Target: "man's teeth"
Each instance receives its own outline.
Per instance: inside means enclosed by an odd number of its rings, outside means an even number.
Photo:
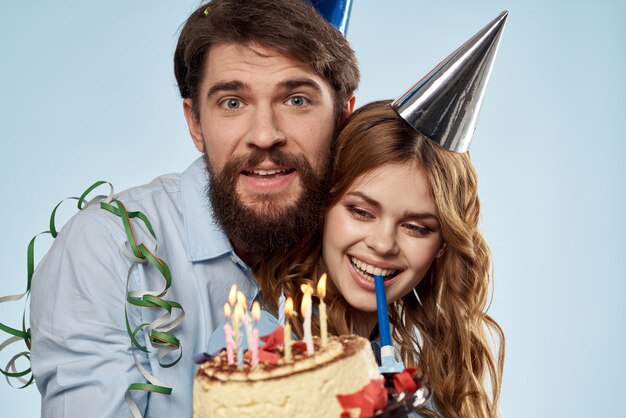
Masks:
[[[255,170],[249,171],[252,173],[258,175],[264,176],[271,175],[279,173],[285,173],[288,171],[283,169],[282,169],[280,170]]]
[[[353,265],[357,268],[363,272],[367,273],[374,276],[380,276],[385,277],[396,273],[398,270],[383,269],[370,265],[352,256],[350,259]]]

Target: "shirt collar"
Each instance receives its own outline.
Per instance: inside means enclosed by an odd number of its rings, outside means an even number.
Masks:
[[[211,259],[233,252],[231,244],[221,228],[214,219],[212,208],[209,202],[206,191],[208,183],[208,174],[204,160],[201,156],[182,173],[181,186],[181,195],[183,219],[186,231],[188,259],[193,262]]]

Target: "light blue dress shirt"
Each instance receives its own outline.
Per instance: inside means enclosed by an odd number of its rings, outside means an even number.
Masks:
[[[32,368],[42,399],[42,418],[106,417],[132,417],[123,396],[131,383],[145,383],[135,364],[125,322],[126,282],[131,261],[125,253],[126,238],[121,219],[94,205],[76,214],[62,229],[48,253],[40,263],[33,277],[31,299]],[[193,355],[208,350],[208,340],[213,331],[224,323],[223,310],[231,285],[235,283],[251,303],[258,295],[258,288],[249,268],[235,255],[229,241],[214,220],[206,194],[207,178],[204,162],[201,157],[181,174],[164,175],[145,185],[122,192],[116,196],[130,211],[141,211],[150,219],[158,240],[156,255],[167,263],[171,269],[172,284],[165,298],[181,303],[186,313],[184,322],[173,331],[181,342],[184,357],[172,368],[160,368],[155,352],[148,354],[135,350],[143,366],[160,381],[173,389],[172,395],[166,395],[134,391],[133,395],[144,417],[191,417],[193,380],[196,370]],[[128,289],[159,290],[163,289],[163,276],[153,267],[145,262],[133,269]],[[156,317],[152,309],[131,307],[128,315],[133,324],[149,322]],[[155,242],[140,223],[134,223],[137,229],[136,241],[153,250]],[[139,334],[140,341],[148,344],[145,334]]]

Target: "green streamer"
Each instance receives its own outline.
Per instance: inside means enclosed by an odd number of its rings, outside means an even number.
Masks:
[[[101,208],[117,216],[121,219],[131,251],[135,259],[131,265],[127,279],[127,294],[125,312],[125,323],[131,346],[142,352],[149,353],[151,348],[156,349],[160,367],[167,368],[176,365],[182,357],[182,348],[179,339],[170,331],[178,326],[184,318],[184,311],[180,303],[163,299],[172,283],[171,272],[167,264],[155,255],[156,247],[150,251],[143,243],[137,243],[131,219],[143,224],[156,242],[157,237],[147,216],[139,211],[127,211],[122,202],[113,198],[113,186],[105,181],[98,181],[91,185],[78,197],[69,197],[58,203],[52,210],[49,222],[49,230],[41,233],[32,238],[27,247],[27,282],[26,291],[22,294],[0,297],[0,303],[16,301],[29,296],[35,267],[34,257],[35,241],[39,235],[49,234],[55,239],[59,234],[55,223],[57,211],[62,203],[68,200],[77,200],[77,210],[82,210],[95,203],[99,203]],[[35,381],[30,367],[17,371],[16,362],[23,357],[30,365],[31,331],[26,326],[26,308],[24,308],[21,329],[10,327],[0,322],[0,331],[9,334],[9,338],[0,344],[0,352],[8,346],[20,341],[25,343],[26,351],[19,352],[10,359],[5,368],[0,370],[12,387],[10,379],[16,379],[23,384],[19,388],[27,387]],[[162,290],[157,292],[145,291],[129,291],[128,286],[132,271],[138,263],[146,261],[160,272],[164,281]],[[149,383],[133,383],[127,389],[125,398],[134,417],[142,416],[130,394],[137,390],[170,395],[173,389],[163,384],[142,367],[135,356],[136,366]],[[135,325],[131,324],[128,314],[128,305],[142,308],[159,309],[164,312],[154,322]],[[106,183],[110,186],[109,196],[97,196],[87,202],[87,198],[91,192]],[[151,347],[141,345],[137,337],[142,330],[149,330],[147,337]],[[163,359],[178,350],[178,356],[170,362],[164,362]],[[178,315],[172,316],[176,310]]]

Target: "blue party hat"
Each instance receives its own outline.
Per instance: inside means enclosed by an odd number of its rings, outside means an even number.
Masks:
[[[328,22],[340,31],[346,37],[350,17],[353,0],[308,0]]]

